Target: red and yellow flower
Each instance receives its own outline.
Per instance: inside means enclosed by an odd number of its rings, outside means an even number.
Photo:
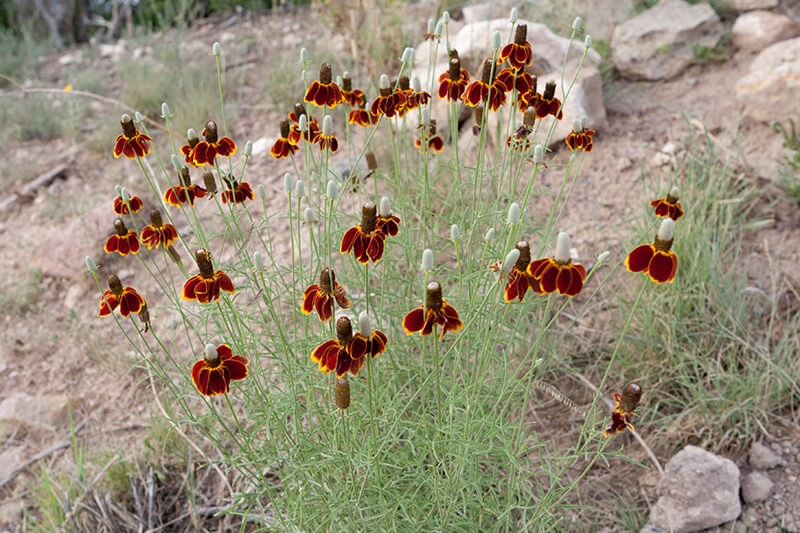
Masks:
[[[241,182],[233,181],[232,183],[228,182],[229,188],[222,193],[222,200],[223,204],[230,202],[237,204],[243,203],[247,200],[254,200],[254,194],[248,182]]]
[[[392,213],[390,199],[387,197],[383,197],[380,203],[380,207],[376,224],[376,229],[381,232],[387,237],[397,235],[399,231],[399,227],[401,223],[401,219]]]
[[[530,263],[526,272],[538,281],[542,294],[549,294],[555,291],[562,295],[575,296],[581,292],[586,276],[586,271],[583,265],[571,262],[570,255],[570,242],[569,235],[563,232],[558,235],[555,257],[551,258],[542,258]]]
[[[133,313],[140,313],[146,306],[143,298],[139,295],[135,289],[129,286],[123,287],[119,279],[116,275],[113,274],[108,277],[108,283],[109,289],[105,290],[101,298],[98,316],[106,316],[110,314],[118,307],[121,315],[126,317]]]
[[[466,90],[470,80],[469,73],[465,70],[461,70],[460,60],[456,50],[452,48],[450,55],[449,70],[441,74],[438,78],[440,84],[438,90],[438,95],[440,99],[446,99],[449,101],[459,101]]]
[[[532,50],[529,42],[527,42],[527,25],[523,24],[516,25],[514,42],[508,44],[502,48],[498,57],[497,63],[501,64],[507,60],[513,69],[519,70],[532,63]]]
[[[106,253],[112,253],[116,252],[123,256],[130,254],[137,254],[140,248],[137,231],[132,230],[128,230],[121,219],[117,219],[113,224],[117,233],[110,236],[105,243],[104,249]]]
[[[364,362],[364,356],[369,353],[374,357],[385,350],[387,339],[384,333],[375,329],[368,338],[359,333],[353,334],[352,325],[348,317],[340,317],[336,323],[337,339],[329,340],[315,348],[311,355],[311,359],[318,364],[319,370],[325,373],[335,371],[338,379],[349,372],[356,377]]]
[[[519,241],[515,247],[520,253],[519,258],[511,269],[508,276],[508,280],[505,287],[504,298],[506,302],[510,302],[515,299],[521,302],[529,289],[541,294],[541,290],[539,281],[529,274],[527,268],[531,261],[530,245],[525,241]],[[502,261],[491,265],[492,270],[500,271],[502,266]]]
[[[214,271],[210,253],[204,249],[198,249],[195,253],[195,257],[199,270],[198,274],[188,279],[183,286],[182,295],[182,300],[197,300],[199,303],[204,304],[219,300],[221,290],[231,293],[235,293],[235,289],[231,280],[228,275],[221,270]]]
[[[593,142],[592,137],[595,132],[595,130],[584,128],[580,120],[576,120],[572,130],[568,135],[565,142],[571,151],[582,150],[586,152],[591,152],[593,147]]]
[[[310,118],[307,113],[303,103],[297,102],[294,107],[294,110],[287,115],[291,123],[290,131],[288,139],[291,144],[298,145],[301,139],[311,144],[318,143],[320,131],[318,120],[315,118]],[[302,133],[299,127],[300,117],[306,115],[306,130]]]
[[[143,206],[142,200],[137,196],[130,196],[128,204],[119,196],[113,200],[113,211],[118,215],[125,215],[138,212]]]
[[[436,120],[431,119],[429,124],[420,124],[418,128],[420,132],[420,136],[415,141],[415,147],[422,153],[431,150],[437,153],[441,152],[444,146],[444,142],[440,136],[436,134]]]
[[[385,234],[377,228],[377,209],[374,202],[368,201],[362,207],[362,215],[360,225],[352,227],[346,231],[341,242],[340,249],[341,254],[348,254],[352,251],[353,255],[360,263],[365,264],[371,260],[375,264],[381,259],[384,249]]]
[[[348,116],[348,123],[365,127],[376,124],[379,120],[379,115],[373,115],[369,110],[365,109],[364,104],[360,104],[358,108],[351,110]]]
[[[192,368],[192,380],[198,391],[205,396],[212,396],[225,394],[229,393],[229,386],[231,381],[244,379],[248,374],[248,360],[242,356],[233,354],[229,345],[223,344],[216,346],[209,344],[205,350],[204,358],[194,364]]]
[[[328,321],[333,315],[333,303],[334,299],[341,309],[349,309],[350,303],[346,296],[346,292],[335,279],[335,273],[327,268],[326,268],[321,271],[320,275],[319,284],[311,284],[304,292],[301,308],[302,313],[307,315],[316,310],[319,317],[320,321]]]
[[[208,121],[202,131],[204,140],[197,143],[192,149],[190,153],[191,159],[194,166],[201,166],[207,164],[211,166],[215,166],[215,160],[216,156],[228,157],[236,153],[236,146],[234,142],[231,138],[227,137],[218,138],[217,126],[214,121]]]
[[[615,407],[612,413],[612,417],[611,421],[603,432],[603,436],[607,438],[616,433],[624,432],[626,428],[635,431],[635,429],[631,422],[632,417],[637,406],[641,398],[643,392],[641,386],[635,382],[630,382],[624,388],[622,393],[614,393],[613,397],[616,403]]]
[[[380,94],[372,103],[370,107],[370,114],[377,116],[385,116],[388,118],[392,118],[404,108],[406,101],[406,96],[404,92],[400,91],[393,91],[388,87],[380,87]]]
[[[280,124],[281,137],[276,140],[271,149],[270,152],[273,158],[278,159],[285,158],[295,154],[298,149],[297,143],[292,143],[289,139],[291,129],[290,128],[290,124],[288,120],[283,120]]]
[[[531,97],[531,101],[535,101],[536,117],[540,119],[550,115],[554,116],[558,120],[562,120],[563,116],[563,112],[561,109],[561,100],[555,97],[556,83],[553,81],[548,81],[546,85],[544,93],[536,98]]]
[[[180,150],[184,157],[185,162],[191,166],[196,167],[192,159],[191,154],[192,149],[199,143],[199,138],[196,132],[193,128],[189,128],[187,132],[187,144],[182,146]]]
[[[345,102],[345,98],[341,90],[337,84],[332,81],[332,69],[330,64],[326,62],[321,64],[320,71],[319,80],[315,80],[308,88],[304,97],[304,101],[312,104],[318,107],[326,106],[330,108],[333,108],[340,104]]]
[[[494,64],[491,59],[487,59],[484,64],[482,78],[471,83],[463,94],[462,99],[468,106],[474,107],[483,102],[490,111],[497,111],[506,101],[506,94],[508,87],[496,78],[496,72],[493,72],[494,68]],[[491,79],[494,73],[495,78]]]
[[[163,193],[163,199],[166,204],[174,206],[179,206],[189,202],[193,207],[195,198],[203,198],[206,194],[206,189],[192,184],[188,166],[183,166],[179,172],[179,184],[169,188]]]
[[[141,236],[141,242],[150,249],[154,247],[158,248],[159,246],[168,247],[178,239],[178,235],[176,230],[172,224],[164,224],[162,218],[161,213],[155,209],[150,212],[151,225],[146,226],[142,229]]]
[[[338,141],[333,134],[332,118],[330,115],[326,115],[323,120],[323,126],[322,131],[318,135],[317,141],[319,144],[320,151],[327,149],[334,153],[337,151],[339,146]]]
[[[648,274],[651,280],[659,284],[667,282],[671,283],[674,281],[678,266],[678,256],[671,250],[673,243],[674,221],[668,218],[663,220],[661,226],[653,244],[643,244],[633,249],[625,259],[625,266],[629,272],[642,272]]]
[[[341,91],[345,102],[349,104],[353,108],[357,108],[365,104],[366,100],[365,96],[362,90],[352,88],[352,81],[349,72],[345,71],[342,77],[342,81],[343,85]]]
[[[151,149],[150,144],[153,140],[148,136],[139,132],[134,125],[131,117],[127,114],[123,114],[120,121],[123,132],[116,139],[113,153],[115,158],[119,158],[121,155],[125,155],[128,159],[135,159],[138,157],[143,157],[149,154]]]
[[[649,203],[654,209],[656,216],[663,218],[666,217],[676,221],[684,215],[681,205],[679,201],[679,195],[680,191],[678,187],[673,187],[669,194],[665,198],[652,201]]]
[[[535,78],[523,69],[519,70],[513,70],[510,68],[505,68],[497,76],[497,80],[501,82],[506,87],[507,91],[511,91],[512,89],[516,89],[517,93],[521,95],[528,93],[535,85]]]
[[[403,327],[407,334],[411,335],[416,332],[420,332],[423,337],[433,333],[434,326],[438,324],[442,328],[440,338],[448,331],[457,333],[463,326],[456,309],[442,298],[442,290],[440,284],[436,281],[431,281],[426,288],[426,301],[424,305],[408,313],[403,320]]]

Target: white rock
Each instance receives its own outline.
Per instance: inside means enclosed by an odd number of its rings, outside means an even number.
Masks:
[[[753,60],[749,73],[736,84],[736,96],[745,104],[744,113],[751,118],[762,121],[783,120],[789,111],[798,108],[798,93],[800,89],[800,37],[770,45]]]
[[[778,6],[780,0],[718,0],[717,4],[722,8],[741,12],[742,11],[747,11],[757,9],[770,9]]]
[[[741,512],[741,504],[739,499],[740,479],[739,469],[731,460],[723,458],[696,446],[686,446],[665,465],[665,473],[656,485],[660,499],[652,506],[648,522],[658,528],[676,533],[686,533],[719,525],[736,519]]]
[[[629,78],[652,80],[668,79],[677,75],[687,68],[693,57],[693,47],[697,45],[711,47],[716,45],[724,30],[719,18],[711,7],[704,3],[691,5],[682,0],[662,0],[659,4],[616,27],[613,33],[611,44],[615,65],[622,74]]]
[[[71,398],[59,395],[52,395],[32,396],[26,393],[17,393],[0,402],[0,424],[12,427],[25,426],[32,429],[50,431],[65,427],[68,421],[67,414],[67,408],[70,404],[73,412],[81,402],[81,398]]]
[[[267,139],[266,137],[262,137],[253,142],[253,156],[257,156],[269,151],[274,143],[278,139]]]
[[[68,54],[63,55],[58,61],[60,65],[65,66],[71,64],[76,61],[76,56],[70,53],[66,53]]]
[[[777,42],[796,37],[800,34],[800,25],[785,15],[766,11],[752,11],[740,15],[736,20],[731,29],[731,37],[734,44],[741,49],[756,51],[761,51],[768,46]]]
[[[753,504],[758,503],[767,499],[772,488],[773,484],[769,477],[757,470],[746,475],[742,482],[742,498],[746,504]]]

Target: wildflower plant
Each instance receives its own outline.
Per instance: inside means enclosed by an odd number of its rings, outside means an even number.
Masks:
[[[159,391],[174,403],[173,427],[205,436],[204,461],[223,461],[238,479],[224,496],[227,511],[266,530],[320,530],[337,523],[347,530],[436,530],[489,529],[530,531],[542,523],[557,524],[575,484],[564,481],[571,467],[588,459],[587,469],[605,456],[604,419],[615,416],[611,434],[628,427],[635,406],[627,386],[612,414],[595,400],[619,386],[614,361],[628,334],[630,318],[621,332],[578,437],[562,448],[536,435],[542,430],[528,414],[530,403],[541,404],[537,391],[568,362],[559,342],[577,323],[563,312],[569,307],[578,318],[611,276],[594,276],[604,264],[620,270],[623,259],[578,263],[560,219],[582,166],[590,163],[594,132],[581,123],[562,153],[546,153],[572,85],[546,80],[542,95],[527,68],[536,52],[514,13],[505,44],[497,34],[479,71],[472,78],[449,43],[448,13],[428,28],[429,41],[449,51],[446,72],[415,72],[413,48],[403,52],[398,70],[357,89],[349,72],[334,82],[333,67],[323,57],[318,80],[304,79],[303,89],[279,126],[280,136],[264,160],[270,164],[286,159],[295,171],[285,175],[278,206],[269,201],[263,177],[247,173],[252,144],[237,152],[243,133],[225,122],[219,43],[213,46],[220,92],[220,125],[209,119],[199,136],[191,129],[186,140],[151,138],[126,115],[112,154],[142,177],[136,191],[150,189],[152,198],[125,201],[117,213],[136,223],[138,204],[157,203],[140,235],[146,247],[137,255],[122,219],[108,252],[133,253],[116,261],[141,262],[151,277],[136,281],[149,303],[113,275],[102,294],[100,314],[145,315],[147,331],[114,316],[123,334],[157,378]],[[670,249],[673,235],[662,227],[654,244],[624,263],[632,272],[647,272],[657,283],[679,280]],[[458,102],[482,109],[468,162],[458,154]],[[538,210],[539,171],[562,174],[551,212]],[[490,152],[486,114],[497,113],[505,133]],[[450,103],[446,116],[431,117],[431,93]],[[196,271],[171,260],[181,251],[196,260]],[[630,314],[654,285],[642,283]],[[300,64],[304,73],[312,60],[304,48]],[[93,261],[87,263],[96,280],[101,275]],[[347,162],[348,173],[338,170],[333,161]],[[554,481],[540,486],[539,473]],[[450,134],[450,147],[437,130]],[[335,136],[332,124],[346,125]]]

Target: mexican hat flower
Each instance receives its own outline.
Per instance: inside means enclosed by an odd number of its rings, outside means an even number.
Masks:
[[[362,105],[367,101],[362,90],[352,88],[352,80],[349,72],[346,70],[342,76],[342,94],[345,102],[349,104],[352,108],[356,108]]]
[[[159,210],[155,209],[150,212],[151,224],[142,228],[141,237],[142,243],[150,249],[154,247],[158,248],[159,246],[168,247],[178,239],[178,235],[176,230],[172,224],[164,224]]]
[[[516,129],[514,133],[508,137],[506,143],[509,148],[514,148],[521,151],[527,150],[530,146],[532,142],[529,136],[533,129],[535,122],[536,110],[532,107],[530,107],[524,112],[523,123],[520,127]]]
[[[496,74],[494,64],[491,59],[487,59],[484,63],[482,76],[481,80],[473,81],[467,88],[465,93],[463,94],[462,99],[468,106],[475,107],[480,103],[484,103],[490,111],[497,111],[506,101],[506,93],[509,89],[500,81],[496,79]]]
[[[197,300],[199,303],[204,304],[219,300],[221,290],[231,293],[235,293],[235,289],[231,280],[228,275],[221,270],[214,271],[210,253],[204,249],[198,249],[195,253],[195,257],[199,272],[197,275],[193,276],[186,281],[183,287],[182,294],[182,300]]]
[[[523,24],[516,25],[514,42],[508,44],[501,50],[497,60],[498,65],[508,61],[513,69],[519,70],[532,63],[533,56],[531,46],[527,39],[527,25]]]
[[[414,146],[422,153],[432,150],[434,152],[438,153],[442,151],[444,146],[444,142],[440,136],[436,134],[436,120],[430,119],[428,123],[423,123],[418,126],[420,133],[419,137],[415,141]]]
[[[113,200],[113,210],[118,215],[126,215],[132,213],[137,213],[143,206],[142,200],[137,196],[130,196],[129,201],[126,203],[120,195]]]
[[[179,184],[164,190],[163,199],[166,204],[174,206],[179,206],[189,202],[193,207],[195,198],[202,198],[207,194],[204,188],[192,184],[188,166],[184,165],[179,172],[178,178]]]
[[[207,344],[204,351],[204,358],[196,362],[191,369],[192,380],[198,391],[205,396],[212,396],[225,394],[229,393],[229,386],[231,381],[244,379],[248,374],[249,360],[239,355],[234,355],[229,345],[223,344],[216,346]]]
[[[576,120],[574,122],[572,131],[568,135],[565,142],[571,151],[582,150],[588,153],[592,151],[593,145],[592,137],[595,132],[594,130],[585,128],[583,124],[583,120]]]
[[[586,271],[583,265],[571,262],[570,255],[570,237],[566,232],[560,232],[557,238],[556,252],[554,257],[539,259],[530,263],[527,272],[539,282],[542,294],[549,294],[556,291],[560,294],[572,297],[581,292],[586,275]]]
[[[337,84],[332,81],[332,68],[330,64],[326,62],[321,64],[319,79],[311,83],[308,88],[304,97],[304,101],[312,104],[318,107],[326,106],[330,108],[333,108],[340,104],[345,102],[345,98],[341,90]]]
[[[430,95],[428,92],[421,90],[421,83],[419,78],[415,76],[412,82],[411,91],[407,94],[406,99],[405,110],[407,111],[419,108],[420,106],[427,105],[430,100]]]
[[[104,247],[105,253],[112,253],[116,252],[123,256],[130,254],[137,254],[140,248],[137,231],[132,230],[128,230],[124,223],[121,219],[117,219],[114,223],[116,234],[111,235],[107,240]]]
[[[133,287],[127,286],[123,287],[119,279],[116,275],[113,274],[108,277],[108,284],[109,288],[103,294],[100,304],[100,309],[97,316],[106,316],[110,314],[119,307],[120,314],[124,317],[128,316],[132,313],[140,313],[145,306],[144,300]]]
[[[185,162],[191,166],[196,167],[192,159],[191,154],[193,148],[200,142],[199,138],[195,129],[189,128],[187,131],[187,144],[182,146],[180,150],[184,157]]]
[[[380,202],[380,206],[378,216],[376,223],[376,229],[381,232],[387,237],[392,236],[396,236],[398,233],[401,220],[398,216],[392,214],[391,203],[389,197],[383,197]]]
[[[603,437],[609,437],[614,434],[622,432],[627,428],[634,432],[635,430],[631,422],[631,419],[643,393],[641,386],[635,382],[631,382],[625,385],[622,393],[614,393],[613,397],[616,403],[616,405],[612,413],[612,417],[611,421],[603,432]]]
[[[288,138],[289,142],[295,145],[299,144],[300,140],[302,139],[311,144],[317,143],[321,132],[317,118],[309,118],[306,112],[305,105],[301,102],[297,102],[294,107],[294,110],[287,115],[291,123],[289,136]],[[303,120],[304,130],[301,132],[301,120]],[[303,115],[307,118],[302,119]]]
[[[351,110],[348,116],[348,123],[364,127],[378,123],[380,117],[377,115],[373,115],[369,110],[365,108],[365,104],[359,104],[358,108]]]
[[[359,314],[358,320],[359,326],[359,330],[353,337],[363,339],[366,343],[366,353],[373,358],[382,353],[386,350],[388,339],[383,331],[372,329],[371,319],[365,310]]]
[[[222,193],[222,200],[223,204],[231,202],[237,204],[243,203],[247,200],[254,200],[254,194],[251,187],[248,182],[240,182],[232,178],[225,177],[225,181],[229,188]]]
[[[648,274],[651,280],[659,284],[667,282],[671,283],[674,281],[678,266],[678,256],[671,250],[674,239],[674,221],[666,217],[662,222],[653,244],[644,244],[637,247],[629,253],[625,260],[625,266],[629,272],[642,272]]]
[[[514,300],[521,302],[529,289],[541,294],[540,283],[528,271],[528,266],[531,261],[530,247],[527,241],[518,241],[515,248],[520,254],[510,269],[507,264],[503,271],[508,273],[508,280],[505,287],[504,296],[505,301],[510,302]],[[491,266],[493,270],[499,270],[503,263],[502,261]],[[506,257],[506,262],[509,262],[510,254]]]
[[[503,84],[509,92],[514,88],[520,95],[528,93],[534,86],[534,77],[523,69],[518,70],[514,70],[510,68],[506,68],[499,72],[496,79]]]
[[[294,143],[290,142],[289,137],[291,129],[290,128],[290,124],[288,120],[283,120],[280,124],[280,138],[277,139],[271,148],[270,153],[274,159],[279,159],[288,157],[295,154],[299,147]]]
[[[365,264],[371,261],[376,264],[381,259],[384,249],[384,243],[386,236],[381,230],[377,229],[377,209],[374,202],[368,201],[362,207],[362,215],[360,225],[352,227],[346,231],[341,242],[340,249],[341,254],[348,254],[352,251],[353,255],[360,263]]]
[[[469,73],[465,70],[461,69],[460,59],[456,50],[452,48],[450,55],[449,67],[448,71],[441,74],[438,79],[440,84],[438,90],[438,95],[440,99],[446,99],[449,101],[460,101],[470,81]]]
[[[407,334],[411,335],[418,331],[423,337],[432,333],[435,325],[441,326],[441,339],[447,331],[458,332],[463,326],[456,309],[442,298],[442,290],[440,284],[436,281],[431,281],[426,288],[426,299],[425,304],[407,314],[403,320],[403,327]]]
[[[319,147],[321,151],[328,149],[333,153],[337,152],[339,146],[338,141],[334,135],[332,129],[333,127],[332,122],[332,118],[330,115],[326,115],[323,119],[323,125],[321,133],[318,137],[317,142],[319,143]]]
[[[684,215],[679,199],[680,191],[676,185],[665,198],[652,201],[649,203],[654,209],[656,216],[664,218],[664,216],[676,221]]]
[[[393,91],[390,86],[388,76],[382,74],[380,80],[380,95],[374,99],[370,107],[370,114],[378,116],[384,115],[388,118],[393,118],[401,110],[405,104],[406,96],[403,91]]]
[[[556,83],[553,81],[548,81],[546,85],[544,93],[538,98],[536,98],[535,106],[537,111],[537,118],[543,118],[549,115],[553,116],[558,120],[562,120],[563,116],[563,112],[561,109],[561,100],[555,97]]]
[[[335,279],[335,275],[333,271],[326,268],[320,272],[319,284],[312,284],[304,291],[301,309],[303,314],[311,314],[315,309],[319,317],[320,321],[328,321],[333,315],[333,300],[343,309],[349,309],[350,303],[346,296],[346,292]]]
[[[366,339],[359,335],[354,336],[350,319],[343,316],[336,321],[336,339],[329,340],[318,346],[312,351],[311,359],[318,364],[319,370],[325,373],[335,371],[337,378],[342,378],[348,371],[356,377],[364,362],[364,356],[367,352],[368,345]]]
[[[202,131],[204,140],[198,142],[190,152],[191,159],[194,166],[201,166],[207,164],[211,166],[215,166],[215,160],[216,156],[228,157],[236,153],[236,146],[233,140],[228,137],[218,138],[217,124],[213,121],[208,121]]]
[[[135,159],[138,157],[143,157],[149,154],[151,149],[150,144],[153,140],[148,136],[139,132],[134,125],[133,121],[128,114],[123,114],[120,121],[123,132],[116,139],[113,153],[115,158],[119,158],[121,155],[125,155],[128,159]]]

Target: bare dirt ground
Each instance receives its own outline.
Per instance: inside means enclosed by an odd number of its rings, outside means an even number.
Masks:
[[[126,282],[134,285],[147,274],[140,265],[104,257],[102,245],[112,226],[113,185],[119,183],[136,191],[135,169],[111,158],[112,137],[103,155],[66,141],[11,141],[4,149],[9,165],[29,170],[5,185],[6,193],[64,162],[66,169],[51,183],[0,211],[0,293],[3,302],[0,311],[0,403],[20,393],[73,399],[72,420],[85,423],[78,436],[83,449],[110,456],[114,450],[130,458],[142,455],[155,408],[146,378],[138,371],[127,374],[135,355],[124,347],[114,322],[96,318],[99,292],[82,264],[85,255],[93,255],[104,268],[123,269]],[[771,221],[746,235],[752,260],[748,269],[754,285],[774,284],[790,306],[797,306],[800,278],[800,210],[797,204],[783,199],[774,187],[782,139],[767,125],[744,120],[734,92],[735,82],[746,73],[754,55],[733,51],[729,60],[693,65],[676,79],[655,83],[631,83],[614,78],[607,90],[608,123],[595,136],[594,152],[589,154],[564,216],[580,256],[589,259],[602,249],[623,255],[622,231],[601,221],[631,218],[649,193],[640,179],[643,172],[666,185],[671,171],[670,161],[691,129],[704,126],[717,144],[722,157],[741,157],[736,164],[744,177],[766,190],[762,217]],[[303,43],[290,31],[301,23],[310,36],[309,24],[326,36],[330,32],[302,11],[275,18],[269,16],[202,23],[193,30],[194,38],[208,49],[215,40],[246,41],[256,60],[242,67],[249,82],[264,75],[258,53],[266,55],[277,47],[299,47]],[[792,513],[800,521],[800,494],[797,489],[800,460],[797,430],[779,428],[760,437],[778,446],[786,467],[770,473],[781,499],[750,511],[754,530],[777,531],[781,517]],[[18,465],[70,435],[63,409],[52,424],[8,424],[0,430],[0,480]],[[73,475],[72,453],[65,447],[44,457],[0,488],[0,521],[9,532],[22,529],[22,510],[34,505],[35,476],[42,466]],[[241,116],[233,128],[236,140],[275,135],[280,114],[264,101],[264,95],[244,82]],[[636,483],[641,474],[627,468],[628,483],[620,486],[618,470],[599,467],[581,501],[590,501],[605,491],[641,503],[647,495]],[[291,168],[263,153],[252,161],[248,173],[275,195],[267,203],[268,211],[284,209],[285,198],[279,191],[283,173]],[[59,54],[46,60],[42,78],[29,81],[32,86],[62,88],[58,64]],[[99,120],[116,122],[115,110],[95,104]],[[543,185],[556,187],[562,178],[558,172],[544,172]],[[731,450],[730,456],[746,470],[746,450]],[[110,87],[118,83],[111,60],[104,63]],[[662,464],[669,458],[656,451]],[[625,449],[637,450],[634,442]]]

